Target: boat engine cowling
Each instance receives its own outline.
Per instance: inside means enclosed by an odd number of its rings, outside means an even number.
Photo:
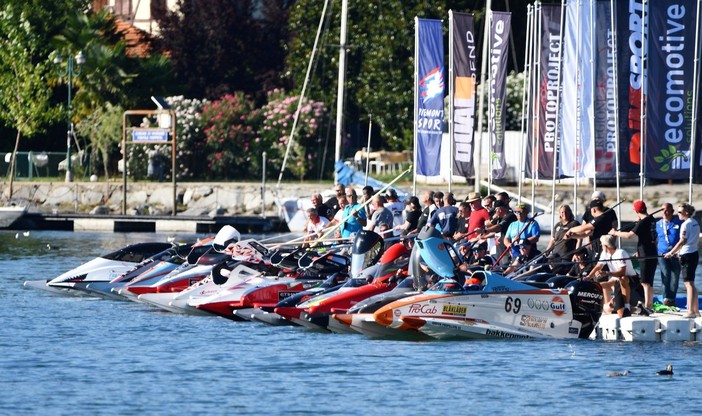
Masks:
[[[601,316],[604,299],[603,291],[599,283],[588,280],[575,280],[564,287],[568,290],[573,310],[573,318],[582,323],[582,328],[579,334],[579,338],[588,338],[594,329]]]

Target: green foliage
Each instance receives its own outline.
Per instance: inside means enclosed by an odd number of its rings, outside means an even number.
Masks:
[[[269,166],[274,166],[279,170],[282,164],[289,141],[294,121],[295,114],[299,104],[299,96],[286,96],[282,90],[277,89],[268,93],[268,103],[261,109],[262,117],[262,126],[258,129],[260,145],[267,153]],[[302,103],[294,137],[285,166],[285,170],[301,180],[310,173],[315,171],[323,156],[322,148],[318,130],[325,113],[324,105],[320,102],[314,102],[305,98]]]
[[[285,38],[285,3],[277,0],[210,0],[205,4],[197,0],[178,0],[175,10],[161,14],[158,18],[161,34],[159,41],[160,47],[170,52],[177,81],[185,86],[190,96],[216,98],[234,91],[240,91],[263,98],[264,91],[280,84],[279,74],[283,66],[283,55],[282,42]]]
[[[0,12],[0,119],[17,130],[19,135],[32,136],[41,131],[44,125],[57,117],[57,112],[50,110],[50,91],[47,86],[46,79],[50,69],[46,57],[42,59],[37,58],[41,49],[42,39],[37,34],[26,12],[6,5]]]
[[[260,163],[261,153],[267,149],[262,144],[256,133],[256,128],[260,123],[260,111],[256,109],[252,100],[243,93],[238,92],[234,94],[227,94],[218,100],[210,102],[204,105],[202,115],[205,127],[204,131],[206,136],[205,147],[207,153],[208,167],[206,175],[210,178],[227,179],[249,177],[255,172],[260,171]]]
[[[97,156],[100,156],[105,178],[110,178],[110,163],[111,155],[117,154],[122,138],[122,126],[124,109],[120,106],[115,106],[107,102],[80,121],[76,126],[77,132],[83,137],[87,138],[89,143],[89,150],[91,154],[91,164],[95,174],[97,171],[98,161]]]
[[[346,104],[345,116],[347,120],[365,119],[370,112],[373,116],[373,123],[380,128],[383,147],[394,149],[411,148],[413,120],[414,26],[414,17],[445,19],[448,9],[445,3],[409,0],[401,2],[354,2],[349,5],[347,24],[347,39]],[[292,7],[289,22],[289,30],[292,35],[286,62],[288,69],[287,74],[298,87],[302,84],[322,10],[319,0],[300,0]],[[314,79],[311,85],[310,97],[324,102],[331,107],[336,101],[336,90],[338,67],[338,48],[340,20],[340,2],[332,2],[326,24],[329,28],[322,39]]]

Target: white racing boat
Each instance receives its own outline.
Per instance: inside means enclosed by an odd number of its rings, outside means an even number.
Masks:
[[[413,259],[417,254],[426,267],[416,267],[412,272],[416,279],[422,280],[427,277],[423,271],[434,273],[443,278],[429,290],[421,294],[399,300],[382,307],[374,313],[374,320],[380,325],[393,329],[417,332],[439,339],[456,338],[474,339],[489,338],[588,338],[594,329],[601,315],[603,300],[602,290],[598,283],[590,281],[573,281],[564,288],[544,288],[540,285],[516,281],[488,271],[477,271],[472,274],[474,281],[480,283],[463,286],[463,278],[455,274],[461,258],[451,243],[442,239],[434,229],[420,233],[413,251]],[[410,264],[420,265],[419,260]]]
[[[170,248],[171,243],[151,242],[130,245],[108,254],[96,258],[50,280],[26,281],[24,286],[44,289],[48,287],[49,291],[77,294],[90,294],[84,290],[89,283],[109,281],[131,270],[142,262]]]

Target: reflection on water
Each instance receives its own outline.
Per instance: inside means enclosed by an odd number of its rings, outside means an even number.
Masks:
[[[138,241],[164,241],[167,236],[155,234],[32,232],[28,237],[0,231],[0,390],[0,414],[83,414],[128,415],[190,413],[205,414],[275,414],[306,415],[329,414],[456,414],[465,412],[507,414],[618,414],[627,408],[641,412],[656,408],[697,415],[702,409],[694,387],[702,385],[702,373],[697,368],[702,357],[701,343],[642,343],[570,341],[401,342],[369,340],[362,336],[313,333],[297,327],[274,327],[251,323],[240,323],[214,317],[192,317],[160,312],[137,303],[59,296],[22,287],[25,280],[51,278],[98,255]],[[671,378],[654,375],[668,363],[674,364],[675,375]],[[628,377],[606,378],[607,372],[629,369]]]

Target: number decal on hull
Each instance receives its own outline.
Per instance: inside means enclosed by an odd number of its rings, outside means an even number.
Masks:
[[[510,296],[508,296],[505,303],[505,311],[508,312],[512,312],[516,314],[521,310],[521,299],[519,298],[514,298],[514,299]]]

